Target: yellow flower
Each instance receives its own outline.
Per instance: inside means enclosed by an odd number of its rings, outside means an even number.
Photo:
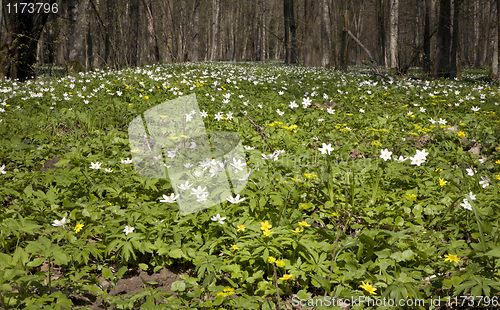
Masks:
[[[441,168],[437,168],[436,167],[435,172],[439,172],[443,170]]]
[[[496,179],[500,180],[500,175],[494,175]]]
[[[145,96],[144,98],[147,99],[149,99],[149,96]]]
[[[133,149],[132,151],[131,149],[131,153],[135,153],[139,151],[137,149]]]
[[[460,257],[459,259],[457,255],[449,254],[444,255],[445,257],[445,262],[449,261],[450,262],[454,262],[459,263],[460,261]]]
[[[461,131],[457,133],[459,135],[457,136],[464,137],[465,137],[465,133],[462,131]]]
[[[445,186],[447,183],[447,181],[443,180],[445,179],[439,178],[439,185],[441,186]]]
[[[292,232],[297,233],[299,233],[303,231],[303,229],[297,228],[294,230],[292,230]]]
[[[500,164],[500,160],[498,160],[494,162],[497,164]]]
[[[298,225],[302,227],[309,227],[310,225],[305,221],[301,221],[303,222],[299,222]]]
[[[238,250],[239,248],[235,245],[234,244],[230,246],[235,250]]]
[[[263,234],[268,237],[269,236],[273,234],[274,232],[269,230],[265,230],[264,229]]]
[[[311,179],[317,177],[317,176],[318,175],[314,174],[305,173],[304,176],[309,179]]]
[[[80,232],[84,226],[84,224],[79,223],[75,226],[74,230],[76,233]]]
[[[276,262],[276,266],[281,267],[283,267],[287,264],[282,260],[277,260]]]
[[[245,231],[245,226],[244,225],[240,225],[236,227],[238,228],[237,231]]]
[[[268,230],[273,227],[272,226],[272,225],[268,223],[267,219],[265,222],[261,222],[261,230]]]
[[[272,263],[276,262],[276,259],[274,257],[270,256],[268,259],[268,262],[272,264]]]
[[[223,292],[218,292],[217,295],[218,296],[226,297],[234,294],[234,289],[230,287],[225,287],[223,290]]]
[[[370,144],[373,146],[377,146],[378,147],[382,146],[381,142],[377,140],[375,140]]]
[[[365,290],[371,294],[376,294],[375,292],[377,289],[373,287],[368,283],[364,284],[366,283],[362,282],[362,285],[360,285],[361,288]]]
[[[292,278],[294,276],[291,274],[285,274],[279,279],[284,280],[288,280]]]

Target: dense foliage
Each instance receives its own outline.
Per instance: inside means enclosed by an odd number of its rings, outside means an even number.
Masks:
[[[499,198],[500,181],[499,100],[498,85],[472,76],[457,80],[385,79],[362,74],[345,74],[331,70],[261,64],[200,64],[165,65],[115,71],[98,70],[58,79],[43,78],[27,82],[3,81],[0,85],[0,207],[0,305],[5,309],[73,308],[85,306],[79,296],[99,297],[108,308],[175,309],[274,309],[278,307],[306,305],[328,296],[344,299],[385,298],[398,302],[413,298],[426,301],[422,308],[433,308],[432,300],[463,302],[464,295],[485,296],[480,303],[494,305],[500,293]],[[240,198],[181,217],[168,179],[143,179],[134,169],[126,128],[133,118],[159,103],[192,93],[196,95],[207,131],[235,131],[241,136],[251,174]],[[144,281],[144,290],[137,294],[113,296],[107,293],[115,283],[139,268],[152,274],[165,268],[182,271],[182,280],[172,283],[169,293],[156,287],[156,283]],[[113,284],[103,290],[103,279]],[[368,308],[366,302],[351,308]]]

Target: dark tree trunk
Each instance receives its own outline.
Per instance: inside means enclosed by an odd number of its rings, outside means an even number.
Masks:
[[[341,39],[340,58],[340,62],[339,60],[340,66],[342,71],[347,72],[348,68],[348,42],[347,37],[348,39],[348,32],[345,30],[341,32]],[[344,14],[344,27],[345,29],[349,29],[348,18],[348,11],[346,10]]]
[[[200,39],[199,24],[199,22],[200,0],[195,0],[193,13],[193,17],[192,42],[192,53],[191,60],[196,63],[199,59],[199,43]]]
[[[305,37],[304,60],[304,66],[313,66],[317,67],[321,66],[322,55],[321,54],[321,38],[314,35],[321,26],[321,17],[320,13],[321,11],[320,2],[315,0],[305,0],[304,5],[305,20],[308,21],[305,25]]]
[[[423,65],[423,69],[425,73],[430,74],[431,72],[431,35],[430,37],[431,29],[431,23],[432,5],[431,0],[425,0],[424,17],[424,32]]]
[[[450,77],[450,59],[451,37],[451,15],[451,0],[440,0],[439,19],[438,42],[438,49],[436,77]]]
[[[385,0],[377,0],[377,10],[378,36],[377,38],[379,47],[378,52],[378,63],[381,65],[386,66],[386,39],[387,33],[386,35],[385,18]]]
[[[129,43],[130,61],[130,65],[134,67],[138,66],[138,39],[139,17],[139,0],[130,0],[130,25],[137,25],[130,28],[130,39]]]
[[[459,35],[459,21],[460,5],[462,1],[456,0],[454,2],[454,6],[453,29],[453,33],[451,50],[450,69],[450,78],[456,78],[458,74],[457,59],[457,55]]]
[[[294,13],[294,4],[293,0],[288,0],[290,3],[290,10],[289,19],[291,38],[290,60],[290,64],[296,64],[298,56],[297,51],[297,38],[296,34],[297,26]]]
[[[284,0],[284,37],[285,57],[285,64],[289,64],[290,62],[291,51],[290,34],[290,0]]]
[[[263,14],[263,5],[262,0],[256,0],[255,15],[256,13],[256,24],[254,38],[254,60],[258,61],[262,60],[262,36]]]
[[[5,42],[0,51],[0,77],[6,77],[23,81],[35,77],[36,73],[33,67],[36,62],[36,57],[37,45],[42,33],[43,28],[50,14],[41,13],[37,14],[22,14],[20,10],[16,13],[12,12],[9,15],[3,7],[5,22],[7,29],[7,37]],[[11,6],[15,3],[21,2],[19,1],[10,2]],[[52,5],[56,0],[52,0],[48,2]],[[25,1],[24,2],[34,3],[37,1]]]

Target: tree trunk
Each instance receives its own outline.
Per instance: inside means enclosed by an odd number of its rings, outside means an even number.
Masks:
[[[390,40],[389,44],[390,56],[390,68],[395,70],[398,66],[397,59],[398,48],[397,50],[398,42],[398,36],[399,26],[398,28],[399,20],[399,0],[390,0]]]
[[[290,30],[291,38],[290,59],[290,64],[296,64],[298,58],[297,49],[298,51],[297,42],[297,38],[296,34],[297,26],[294,13],[294,4],[293,0],[287,0],[290,2],[289,9],[289,18]]]
[[[199,44],[200,40],[199,21],[200,4],[200,0],[195,0],[194,5],[193,15],[192,34],[192,42],[191,61],[195,62],[199,61],[200,56],[199,55]]]
[[[385,67],[387,66],[386,55],[386,38],[387,36],[385,24],[386,19],[385,18],[385,0],[377,0],[377,12],[378,34],[377,38],[379,47],[378,52],[378,59],[380,60],[377,62]]]
[[[210,49],[210,61],[214,61],[216,57],[217,46],[218,28],[219,12],[219,8],[220,0],[213,0],[213,10],[212,31],[212,39]]]
[[[432,2],[435,0],[425,0],[424,19],[424,40],[423,65],[423,69],[426,74],[431,74],[431,38],[430,34],[432,26],[432,19],[433,9]]]
[[[130,0],[130,25],[137,25],[130,27],[130,32],[129,36],[130,38],[129,44],[130,62],[130,66],[137,67],[139,63],[138,58],[138,42],[139,8],[139,0]]]
[[[321,10],[322,10],[321,36],[322,50],[322,57],[321,66],[326,68],[330,67],[331,50],[330,46],[331,30],[331,26],[329,18],[329,13],[328,0],[322,0]]]
[[[436,77],[450,77],[450,58],[451,36],[450,17],[451,19],[451,0],[440,0],[439,20],[438,41],[437,64]]]
[[[149,57],[150,63],[157,63],[159,60],[160,55],[159,54],[158,42],[156,33],[154,25],[154,21],[152,13],[150,9],[150,7],[146,1],[147,0],[142,0],[144,6],[146,11],[147,17],[147,25],[149,37],[148,36],[149,50],[150,50]]]
[[[346,30],[341,31],[341,38],[340,57],[340,61],[339,61],[341,69],[343,72],[347,72],[348,68],[348,42],[347,38],[348,34]],[[348,18],[348,11],[346,10],[343,17],[344,21],[344,29],[349,29]]]
[[[36,62],[36,55],[37,45],[42,33],[43,28],[51,14],[40,13],[38,14],[23,14],[20,9],[17,13],[3,14],[6,13],[4,6],[2,13],[5,19],[4,22],[7,34],[4,45],[0,48],[0,78],[5,77],[13,79],[18,79],[22,81],[35,77],[36,73],[33,67]],[[19,5],[17,1],[11,1],[11,7],[15,4]],[[48,2],[51,5],[56,1],[52,0]]]
[[[254,60],[258,61],[262,60],[262,34],[263,16],[262,7],[263,5],[262,0],[254,0],[256,1],[255,8],[255,14],[256,18],[255,20],[256,24],[254,38]]]
[[[290,12],[290,0],[284,0],[284,36],[285,60],[285,64],[289,64],[290,62],[291,51],[290,34],[290,18],[289,20]]]
[[[304,66],[312,66],[319,67],[322,63],[321,38],[314,35],[319,27],[321,27],[321,7],[319,2],[315,0],[305,0],[304,5],[305,20],[308,21],[305,25],[305,37],[304,60]]]
[[[450,78],[456,78],[458,74],[457,59],[457,55],[459,35],[459,16],[461,0],[455,0],[454,3],[454,7],[453,28],[453,33],[450,60]]]
[[[500,0],[496,0],[497,8],[497,24],[496,43],[496,56],[493,57],[496,61],[496,67],[495,65],[496,71],[496,80],[500,79]]]

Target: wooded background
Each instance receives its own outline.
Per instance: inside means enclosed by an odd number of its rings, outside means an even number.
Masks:
[[[35,75],[34,67],[46,65],[64,67],[70,70],[79,71],[103,67],[117,68],[167,62],[230,61],[281,59],[287,63],[311,66],[334,67],[345,71],[350,66],[371,62],[377,74],[379,68],[392,68],[396,73],[406,74],[410,66],[421,66],[429,76],[444,77],[456,77],[461,66],[491,66],[491,77],[498,78],[499,17],[500,0],[249,0],[245,1],[225,0],[44,0],[45,3],[58,3],[58,13],[22,14],[7,11],[7,3],[42,2],[42,0],[6,1],[0,0],[1,9],[0,32],[0,76],[24,80]]]

